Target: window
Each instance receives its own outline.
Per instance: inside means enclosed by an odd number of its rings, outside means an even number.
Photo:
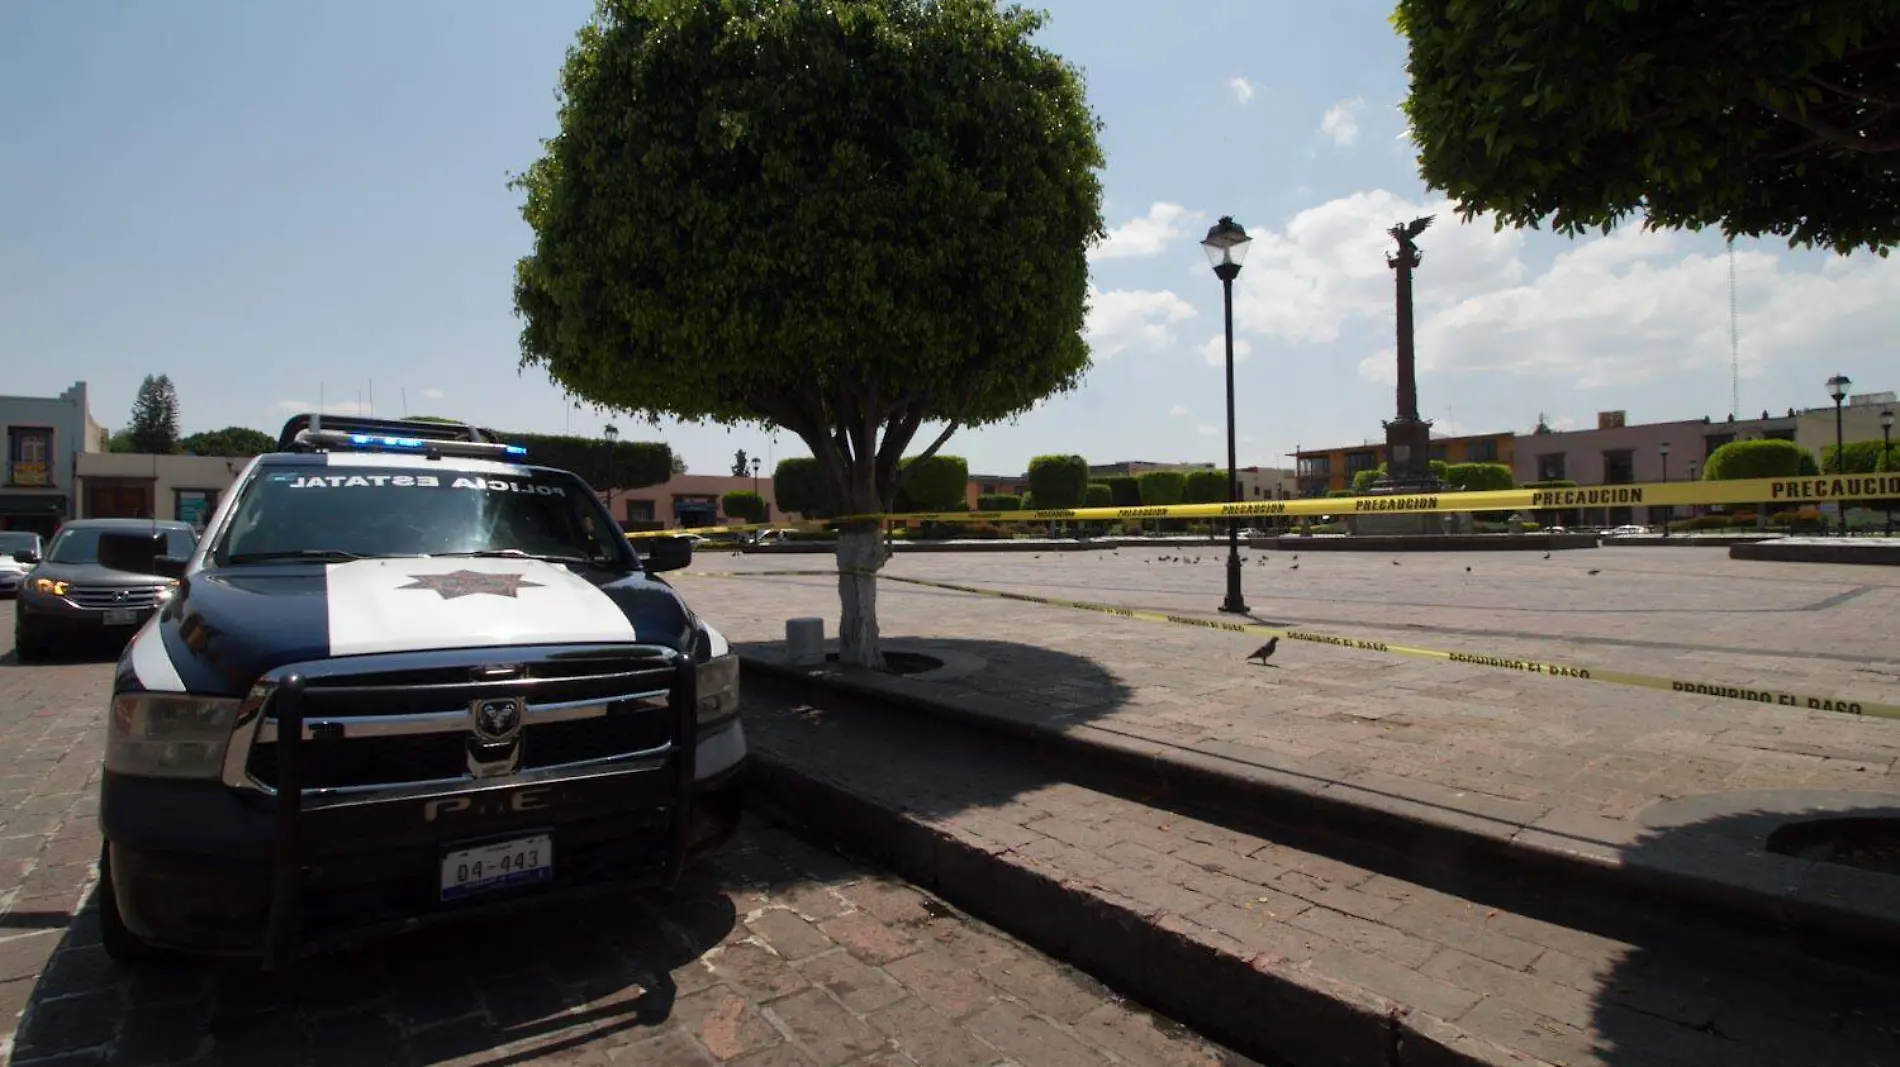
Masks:
[[[585,485],[568,475],[467,476],[450,469],[421,475],[413,468],[355,466],[265,469],[243,489],[216,555],[219,566],[306,554],[343,553],[360,556],[392,556],[515,553],[565,561],[618,565],[627,562],[625,543]]]
[[[649,522],[655,519],[655,503],[650,500],[634,500],[630,499],[625,501],[626,519],[631,522]]]
[[[204,529],[216,507],[220,496],[219,489],[174,489],[174,516],[179,521],[187,523],[200,531]]]
[[[1330,456],[1321,456],[1303,456],[1298,459],[1299,472],[1300,476],[1326,476],[1331,474]]]
[[[1603,455],[1605,484],[1618,484],[1634,482],[1633,451],[1625,450],[1604,451]]]
[[[1497,441],[1489,439],[1469,442],[1466,449],[1467,459],[1471,462],[1494,462],[1497,458]]]
[[[10,427],[8,433],[8,460],[7,483],[17,486],[49,486],[53,485],[52,474],[53,432],[50,428],[36,427]]]
[[[69,524],[56,535],[48,546],[46,557],[50,562],[79,565],[96,563],[98,559],[98,547],[101,535],[109,531],[107,527],[92,525],[75,525]],[[157,527],[163,533],[165,541],[161,555],[184,560],[190,557],[196,546],[196,537],[191,531],[174,526]]]
[[[1538,481],[1550,481],[1567,480],[1566,467],[1567,454],[1563,453],[1542,454],[1538,457],[1537,476]]]
[[[1774,430],[1764,431],[1762,435],[1763,439],[1767,439],[1795,441],[1795,434],[1793,430]]]
[[[1721,446],[1734,440],[1736,435],[1730,434],[1716,434],[1705,436],[1705,458],[1713,453]]]
[[[1346,457],[1346,471],[1349,476],[1363,471],[1372,470],[1377,467],[1376,456],[1374,452],[1367,451],[1348,453]]]

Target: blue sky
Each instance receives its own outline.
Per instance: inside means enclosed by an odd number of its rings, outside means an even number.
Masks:
[[[530,243],[506,177],[530,163],[553,125],[555,74],[590,0],[328,0],[320,5],[273,0],[66,0],[0,5],[0,177],[0,392],[51,396],[80,378],[91,384],[97,420],[122,426],[142,375],[169,372],[180,390],[186,432],[236,424],[274,431],[291,409],[373,403],[378,414],[434,412],[527,431],[596,433],[610,419],[631,436],[670,441],[696,473],[723,473],[735,448],[782,457],[804,451],[788,434],[770,446],[756,428],[645,426],[569,406],[540,372],[518,372],[510,269]],[[1220,291],[1197,245],[1215,216],[1231,213],[1258,238],[1237,287],[1240,462],[1278,464],[1290,449],[1373,438],[1392,409],[1390,276],[1382,260],[1383,227],[1442,206],[1422,189],[1403,130],[1404,46],[1387,24],[1389,2],[1050,0],[1044,42],[1085,69],[1091,103],[1105,123],[1107,223],[1115,235],[1094,255],[1093,368],[1083,387],[1009,424],[960,433],[948,448],[984,472],[1015,473],[1036,453],[1076,450],[1094,460],[1223,458],[1222,374],[1207,354],[1220,333]],[[1729,260],[1719,236],[1626,231],[1581,241],[1466,224],[1445,212],[1427,235],[1419,285],[1421,406],[1447,430],[1481,431],[1592,424],[1597,410],[1626,409],[1632,421],[1726,414],[1730,399]],[[1900,261],[1791,252],[1778,242],[1739,241],[1735,258],[1743,411],[1827,403],[1822,382],[1838,369],[1869,389],[1900,388]]]

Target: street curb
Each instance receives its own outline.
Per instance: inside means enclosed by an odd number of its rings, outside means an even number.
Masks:
[[[1206,933],[1156,919],[1156,910],[998,852],[803,771],[762,751],[753,752],[750,788],[768,802],[767,818],[785,818],[864,857],[1052,956],[1063,960],[1244,1055],[1293,1067],[1535,1067],[1545,1062],[1503,1049],[1445,1020],[1407,1008],[1358,987],[1294,968],[1272,957],[1238,955]]]
[[[1523,533],[1519,534],[1444,534],[1305,536],[1289,534],[1270,539],[1256,539],[1256,547],[1290,551],[1384,552],[1540,551],[1594,549],[1598,547],[1598,537],[1588,534],[1561,534]]]
[[[1900,565],[1900,543],[1853,543],[1851,538],[1845,544],[1786,543],[1779,541],[1766,541],[1730,546],[1729,558],[1739,560],[1864,565]]]
[[[741,649],[743,669],[815,692],[841,694],[932,717],[1009,740],[1013,751],[1058,767],[1072,780],[1147,803],[1162,802],[1239,829],[1290,837],[1291,844],[1386,870],[1392,875],[1468,896],[1488,885],[1532,890],[1541,900],[1611,922],[1645,920],[1673,930],[1699,933],[1808,961],[1818,960],[1884,974],[1895,973],[1900,941],[1900,893],[1860,902],[1804,890],[1802,881],[1817,863],[1711,842],[1731,880],[1712,878],[1691,869],[1707,855],[1639,856],[1554,830],[1521,827],[1507,836],[1477,816],[1394,795],[1358,789],[1085,725],[1057,728],[907,692],[882,679],[855,678],[827,669],[798,668]]]

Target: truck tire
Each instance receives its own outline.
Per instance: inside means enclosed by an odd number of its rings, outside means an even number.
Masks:
[[[20,632],[16,624],[15,655],[16,661],[23,664],[42,662],[49,658],[50,648],[42,639]]]
[[[137,936],[125,926],[118,907],[109,863],[109,845],[103,845],[99,862],[100,877],[95,893],[98,912],[102,946],[110,958],[123,965],[134,965],[150,961],[162,955],[161,951]]]

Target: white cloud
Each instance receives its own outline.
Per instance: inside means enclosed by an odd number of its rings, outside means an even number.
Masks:
[[[442,390],[434,388],[423,388],[420,394],[423,398],[431,400],[441,400],[447,396]]]
[[[1195,316],[1197,311],[1183,299],[1171,291],[1117,290],[1092,290],[1084,333],[1095,356],[1106,359],[1130,347],[1158,348],[1173,342],[1172,325]]]
[[[1336,146],[1345,147],[1352,145],[1358,138],[1360,131],[1359,118],[1365,107],[1365,101],[1361,96],[1338,101],[1324,113],[1320,126],[1320,132],[1331,140]]]
[[[1190,413],[1184,405],[1176,404],[1169,411],[1169,416],[1175,418],[1184,417]]]
[[[1233,93],[1238,103],[1245,105],[1251,102],[1255,95],[1255,89],[1248,79],[1243,76],[1237,76],[1228,81],[1228,87]]]
[[[1189,211],[1181,205],[1167,202],[1155,202],[1146,216],[1130,220],[1108,231],[1106,237],[1088,251],[1090,260],[1100,260],[1154,256],[1165,252],[1170,244],[1186,235],[1184,225],[1199,221],[1204,217],[1201,213]]]
[[[1225,335],[1213,336],[1201,346],[1201,352],[1205,361],[1212,366],[1225,366]],[[1236,365],[1248,359],[1252,351],[1252,344],[1244,338],[1236,337],[1234,347],[1234,357]]]
[[[1260,231],[1235,289],[1235,326],[1244,333],[1294,343],[1334,342],[1349,324],[1368,331],[1378,348],[1359,362],[1360,377],[1389,385],[1394,379],[1392,273],[1384,259],[1393,242],[1383,231],[1396,222],[1432,213],[1437,222],[1418,240],[1426,255],[1414,291],[1420,372],[1541,375],[1589,388],[1646,382],[1662,374],[1725,368],[1730,356],[1727,254],[1690,249],[1692,237],[1633,226],[1566,244],[1547,268],[1535,273],[1527,264],[1524,233],[1495,230],[1489,215],[1464,224],[1442,199],[1417,204],[1382,190],[1355,194],[1300,212],[1279,231]],[[1900,260],[1868,256],[1830,257],[1816,270],[1803,269],[1770,251],[1743,249],[1736,256],[1742,374],[1758,377],[1766,364],[1841,351],[1882,351],[1900,331]]]
[[[276,408],[282,412],[291,413],[318,412],[322,414],[341,415],[367,415],[371,413],[370,405],[366,402],[354,401],[328,401],[321,405],[314,401],[293,399],[277,401]]]
[[[1209,437],[1214,436],[1219,432],[1217,427],[1209,424],[1200,424],[1196,426],[1196,431],[1199,436]]]

